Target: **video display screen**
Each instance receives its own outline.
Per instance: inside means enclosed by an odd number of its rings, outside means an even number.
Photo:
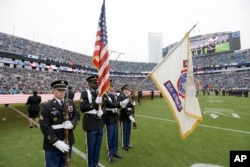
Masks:
[[[210,55],[227,52],[232,52],[232,51],[241,49],[240,38],[240,33],[241,32],[238,31],[234,32],[228,32],[216,33],[200,35],[192,37],[190,37],[190,48],[192,56],[203,56]],[[169,53],[171,49],[175,46],[176,42],[162,49],[163,57]]]
[[[193,56],[198,56],[210,54],[215,54],[217,53],[230,51],[229,34],[224,34],[226,35],[215,36],[207,38],[201,39],[203,40],[194,41],[190,42],[190,46],[191,52]]]

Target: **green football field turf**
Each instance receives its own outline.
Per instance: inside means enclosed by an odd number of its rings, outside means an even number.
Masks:
[[[250,120],[250,98],[226,96],[216,96],[212,94],[209,96],[199,95],[199,101],[203,117],[203,121],[196,128],[193,133],[184,140],[182,140],[179,134],[179,130],[173,116],[163,98],[155,97],[154,100],[144,97],[141,105],[136,105],[136,118],[139,129],[132,129],[131,143],[134,147],[126,152],[119,147],[119,151],[123,158],[119,159],[114,159],[114,164],[109,164],[107,160],[106,143],[104,135],[100,159],[100,163],[105,166],[134,167],[142,166],[145,167],[189,167],[194,164],[199,163],[213,164],[228,167],[229,165],[229,150],[250,150],[250,128],[249,124]],[[29,128],[28,120],[17,111],[20,111],[27,115],[27,107],[23,104],[17,105],[10,105],[17,110],[14,110],[10,107],[0,106],[0,167],[44,167],[44,160],[42,146],[42,141],[43,137],[39,128]],[[82,113],[81,120],[75,130],[76,142],[74,146],[79,151],[73,154],[71,163],[71,167],[75,167],[86,166],[86,162],[83,157],[85,156],[84,135],[82,128]],[[121,145],[120,139],[118,144]]]

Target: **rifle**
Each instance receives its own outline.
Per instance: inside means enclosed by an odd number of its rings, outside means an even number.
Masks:
[[[133,101],[135,101],[135,95],[134,97],[135,93],[132,92],[132,96],[131,94],[130,99]],[[132,114],[135,119],[135,108],[132,104]],[[133,128],[136,129],[137,129],[137,123],[135,122],[133,122]]]
[[[139,84],[134,91],[133,90],[129,98],[133,101],[134,99],[135,101],[135,94],[142,86],[144,82],[148,79],[149,75],[147,75],[141,82],[140,84],[139,82]],[[132,114],[135,119],[135,108],[136,107],[132,106]],[[137,124],[135,123],[137,122],[133,123],[133,128],[136,129],[137,129]]]
[[[65,100],[64,111],[64,121],[68,121],[69,119],[69,113],[68,109],[69,105],[68,98],[68,87],[67,89],[67,95]],[[66,167],[70,167],[70,162],[69,151],[67,152],[65,152],[65,165]],[[67,144],[69,144],[68,137],[69,139],[69,131],[68,129],[64,129],[64,142]]]

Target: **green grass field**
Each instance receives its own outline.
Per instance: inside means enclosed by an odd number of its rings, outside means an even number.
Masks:
[[[133,167],[137,166],[150,167],[189,167],[196,163],[206,163],[229,167],[229,150],[250,150],[250,113],[249,108],[250,102],[250,98],[226,96],[216,96],[212,95],[208,96],[199,95],[199,100],[203,116],[203,120],[190,136],[183,140],[180,137],[178,128],[173,116],[163,98],[157,97],[153,100],[144,97],[141,105],[136,105],[136,118],[138,125],[138,129],[132,129],[131,143],[134,147],[127,152],[120,149],[119,151],[123,158],[121,159],[115,159],[113,164],[109,164],[107,160],[106,143],[104,135],[100,159],[100,163],[106,166]],[[44,160],[42,146],[42,141],[43,137],[39,128],[28,128],[28,120],[10,107],[6,108],[1,104],[0,109],[0,167],[44,167]],[[75,131],[76,142],[74,147],[85,153],[84,140],[84,134],[82,128],[82,116],[81,121],[78,125]],[[73,153],[71,167],[75,167],[86,166],[86,162],[79,154]],[[24,104],[20,105],[11,105],[27,115],[26,107]]]

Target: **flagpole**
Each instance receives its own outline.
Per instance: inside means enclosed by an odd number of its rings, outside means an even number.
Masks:
[[[129,100],[130,98],[133,102],[134,101],[134,97],[136,92],[140,89],[146,80],[148,79],[149,75],[149,73],[139,84],[129,97]],[[134,118],[135,116],[135,106],[132,106],[132,114]],[[133,122],[133,128],[137,129],[137,123],[135,122]]]
[[[65,101],[64,105],[65,104],[63,107],[64,107],[64,114],[65,116],[64,121],[69,121],[69,109],[68,111],[69,106],[69,102],[68,98],[69,94],[69,85],[68,83],[66,90],[66,94],[67,92]],[[69,151],[67,152],[65,152],[65,167],[70,167],[70,162]],[[68,129],[64,129],[64,142],[67,144],[69,144],[69,131]]]
[[[163,60],[154,67],[154,69],[148,74],[151,75],[158,67],[159,66],[163,63],[164,59],[167,59],[168,56],[172,54],[172,52],[174,52],[177,47],[178,47],[180,42],[184,40],[187,33],[189,34],[197,25],[199,22],[198,22],[194,25],[193,26],[185,35],[174,47],[170,50],[171,51],[167,53],[167,56],[166,54],[164,58],[163,56]]]
[[[145,81],[149,78],[149,74],[141,81],[133,92],[131,96],[131,97],[135,95],[136,91],[137,91],[141,88]]]
[[[196,27],[199,22],[198,22],[187,32],[189,33]]]

